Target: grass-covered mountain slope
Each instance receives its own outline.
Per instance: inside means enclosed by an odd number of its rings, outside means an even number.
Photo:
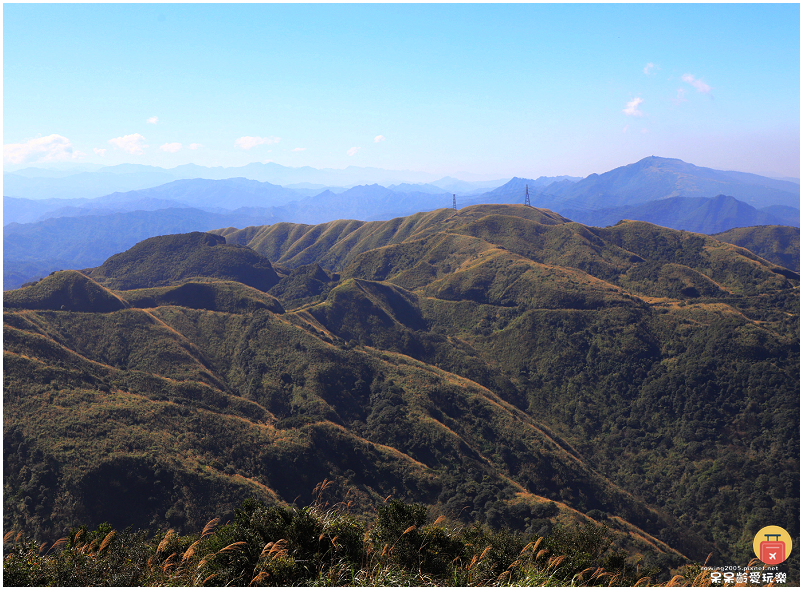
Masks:
[[[759,226],[757,227],[745,227],[733,229],[714,235],[716,239],[745,248],[774,263],[800,273],[800,228],[783,226]]]
[[[263,291],[273,286],[279,279],[269,260],[247,248],[227,244],[225,238],[214,234],[198,232],[148,238],[126,251],[112,256],[99,267],[88,271],[89,277],[114,289],[134,289],[167,285],[193,277],[211,277],[236,281]]]
[[[4,307],[9,308],[49,310],[63,310],[83,312],[109,312],[119,310],[127,307],[120,297],[78,271],[67,270],[53,273],[46,279],[38,282],[25,289],[11,291],[4,293],[3,302]]]
[[[595,519],[621,534],[630,552],[645,554],[665,570],[686,558],[749,561],[752,537],[765,523],[798,528],[800,472],[795,432],[800,416],[796,385],[800,380],[800,304],[797,275],[744,249],[709,237],[633,221],[602,229],[584,227],[543,209],[495,205],[429,212],[385,222],[340,221],[314,226],[285,224],[218,231],[222,238],[201,234],[147,241],[88,273],[124,305],[116,310],[82,311],[26,304],[4,310],[4,526],[55,538],[76,522],[195,529],[252,495],[269,502],[310,501],[313,487],[325,478],[338,480],[357,510],[369,513],[388,496],[426,503],[436,514],[535,534],[554,520]],[[271,285],[255,288],[221,272],[220,251],[239,255],[240,277],[264,272],[266,258],[275,264]],[[33,302],[65,273],[11,293],[16,301]]]

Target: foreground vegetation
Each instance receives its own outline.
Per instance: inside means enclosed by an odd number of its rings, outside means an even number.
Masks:
[[[319,499],[331,482],[324,482],[317,487],[317,501],[304,508],[269,506],[250,498],[236,511],[234,521],[221,525],[216,517],[198,533],[181,536],[171,529],[148,536],[146,532],[133,530],[115,531],[106,523],[93,530],[81,526],[53,544],[35,542],[11,531],[4,536],[3,584],[7,586],[230,586],[293,585],[312,586],[476,586],[513,585],[532,586],[650,586],[660,572],[655,568],[644,569],[613,546],[613,535],[606,527],[592,524],[556,528],[544,537],[529,538],[520,534],[492,531],[482,526],[455,526],[441,516],[430,524],[425,506],[387,499],[372,523],[367,525],[349,514],[345,505],[326,506]],[[669,585],[708,584],[708,577],[695,566],[689,566],[671,578]]]

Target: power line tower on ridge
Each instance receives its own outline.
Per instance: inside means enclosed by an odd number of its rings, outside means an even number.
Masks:
[[[528,185],[526,184],[525,200],[525,204],[526,206],[531,207],[530,199],[529,196]]]
[[[457,195],[453,194],[453,204],[452,206],[453,210],[457,210],[456,201],[456,196]]]

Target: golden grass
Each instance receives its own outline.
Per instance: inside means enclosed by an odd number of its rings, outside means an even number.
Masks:
[[[162,541],[159,544],[156,551],[157,554],[161,553],[169,544],[175,536],[176,534],[174,529],[169,529]]]
[[[98,553],[102,553],[103,550],[107,548],[116,535],[116,531],[112,530],[111,532],[107,534],[100,545],[99,550],[98,548]]]
[[[219,550],[218,553],[233,553],[242,550],[248,543],[241,541],[239,542],[235,542]]]
[[[204,527],[201,534],[201,539],[209,535],[213,534],[215,528],[219,522],[221,518],[217,517],[208,522]]]

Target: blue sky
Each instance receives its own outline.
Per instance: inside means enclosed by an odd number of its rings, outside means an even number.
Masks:
[[[270,160],[283,165],[340,168],[352,165],[425,171],[443,175],[465,172],[493,177],[599,173],[653,155],[678,158],[701,166],[800,177],[800,5],[458,4],[347,4],[5,4],[3,18],[3,116],[4,170],[66,162],[112,165],[127,162],[170,167],[187,163],[229,166]]]

